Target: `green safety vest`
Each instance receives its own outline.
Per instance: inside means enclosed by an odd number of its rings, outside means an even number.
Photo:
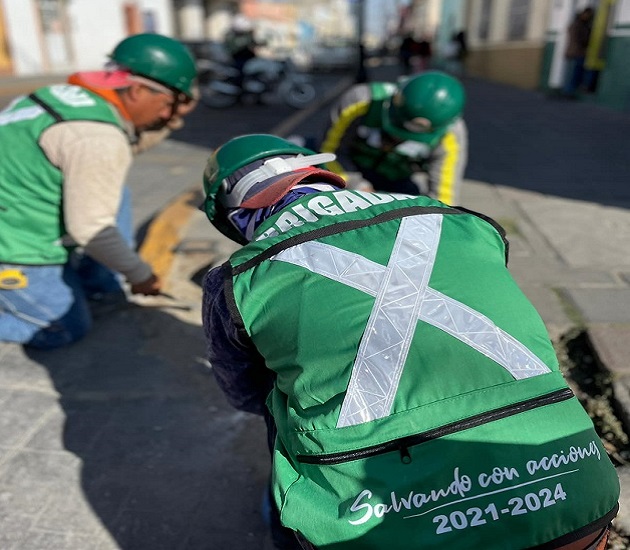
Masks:
[[[67,262],[68,250],[61,242],[65,231],[62,209],[63,175],[59,168],[53,165],[39,146],[39,139],[46,129],[59,122],[79,120],[95,121],[113,124],[124,130],[123,123],[113,106],[101,97],[81,87],[69,85],[55,85],[38,89],[35,93],[19,99],[0,113],[0,143],[8,145],[0,146],[0,262],[33,265],[61,264]]]
[[[372,170],[391,181],[407,180],[416,172],[424,170],[424,166],[430,152],[439,142],[441,135],[430,145],[417,146],[426,149],[426,155],[416,157],[412,159],[406,154],[401,153],[396,147],[388,149],[372,146],[366,137],[357,136],[349,146],[350,156],[354,164],[362,170]],[[368,112],[361,118],[361,125],[366,127],[380,130],[382,126],[382,111],[386,103],[395,91],[395,87],[389,83],[375,82],[370,84],[371,100]]]
[[[277,378],[267,403],[279,430],[273,454],[273,489],[283,525],[301,533],[317,547],[328,549],[488,548],[523,549],[553,540],[589,524],[605,526],[615,514],[619,492],[618,478],[590,419],[565,382],[543,322],[506,269],[506,246],[499,229],[488,220],[428,198],[344,190],[305,196],[264,222],[251,242],[235,253],[227,264],[227,296],[236,325],[249,337]]]

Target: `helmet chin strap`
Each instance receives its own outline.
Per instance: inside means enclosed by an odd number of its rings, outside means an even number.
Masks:
[[[225,195],[224,206],[232,208],[239,207],[249,190],[258,183],[262,182],[271,177],[280,175],[300,169],[331,162],[336,159],[336,155],[332,153],[322,153],[318,154],[305,156],[303,155],[287,158],[274,157],[267,160],[258,168],[248,173],[235,184],[231,192],[227,192],[227,181],[224,179],[222,185],[226,191]]]

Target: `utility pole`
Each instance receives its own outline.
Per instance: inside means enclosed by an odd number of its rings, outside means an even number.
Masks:
[[[353,5],[356,24],[357,45],[358,51],[358,65],[355,80],[358,83],[363,83],[368,81],[365,65],[365,47],[363,41],[364,37],[365,15],[365,0],[351,0]]]

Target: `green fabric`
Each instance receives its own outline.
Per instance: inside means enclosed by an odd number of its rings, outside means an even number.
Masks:
[[[400,153],[391,146],[375,147],[369,144],[366,138],[358,136],[349,146],[350,156],[354,164],[361,170],[373,170],[390,181],[408,180],[413,174],[422,168],[422,159],[416,159],[419,166],[415,168],[411,165],[409,157]],[[376,82],[370,84],[371,94],[371,101],[368,111],[361,121],[361,125],[369,128],[382,129],[382,116],[395,89],[389,83]]]
[[[240,322],[278,381],[267,402],[279,429],[274,456],[274,494],[284,525],[300,532],[317,547],[329,549],[404,548],[462,548],[488,548],[501,539],[503,548],[521,549],[552,540],[601,518],[615,506],[619,493],[617,477],[585,411],[573,397],[421,443],[404,444],[412,463],[404,463],[398,450],[335,464],[322,465],[303,463],[297,458],[356,451],[421,434],[479,415],[567,390],[542,320],[514,282],[505,265],[505,244],[495,227],[475,215],[452,209],[430,198],[340,191],[305,197],[282,210],[258,229],[256,240],[232,255],[233,297]],[[382,418],[341,428],[336,427],[355,361],[375,300],[371,294],[274,257],[284,249],[311,240],[362,256],[383,266],[388,264],[403,215],[442,215],[440,239],[428,286],[492,320],[496,326],[531,350],[550,372],[519,380],[489,357],[429,323],[418,320],[390,412]],[[533,468],[545,458],[577,455],[581,458],[547,468]]]
[[[368,112],[366,114],[362,122],[366,126],[373,128],[381,128],[381,116],[384,103],[390,99],[396,90],[391,84],[383,82],[372,82],[370,85],[371,101]]]
[[[615,505],[619,492],[617,477],[602,445],[581,405],[574,399],[535,410],[421,444],[410,449],[411,463],[403,464],[397,452],[331,466],[297,464],[279,441],[274,454],[275,496],[282,504],[281,520],[285,524],[303,532],[316,547],[330,549],[442,549],[449,548],[522,550],[560,537],[605,516]],[[557,465],[547,466],[555,458]]]
[[[59,169],[51,164],[38,144],[40,137],[45,130],[58,121],[30,98],[24,97],[0,114],[0,143],[12,145],[0,147],[0,262],[33,265],[62,264],[67,260],[68,252],[61,242],[61,238],[65,233],[62,210],[63,175]],[[123,128],[122,123],[113,107],[103,99],[85,89],[76,86],[58,85],[39,89],[35,92],[36,96],[58,114],[62,121],[87,120],[109,123]]]

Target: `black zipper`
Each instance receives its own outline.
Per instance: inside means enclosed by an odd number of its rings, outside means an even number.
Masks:
[[[296,459],[302,463],[321,465],[332,465],[366,458],[396,450],[400,452],[402,462],[406,464],[411,463],[411,457],[408,449],[413,446],[468,429],[548,405],[571,399],[574,395],[570,388],[565,388],[541,396],[496,409],[414,435],[357,450],[326,454],[314,455],[297,455]]]

